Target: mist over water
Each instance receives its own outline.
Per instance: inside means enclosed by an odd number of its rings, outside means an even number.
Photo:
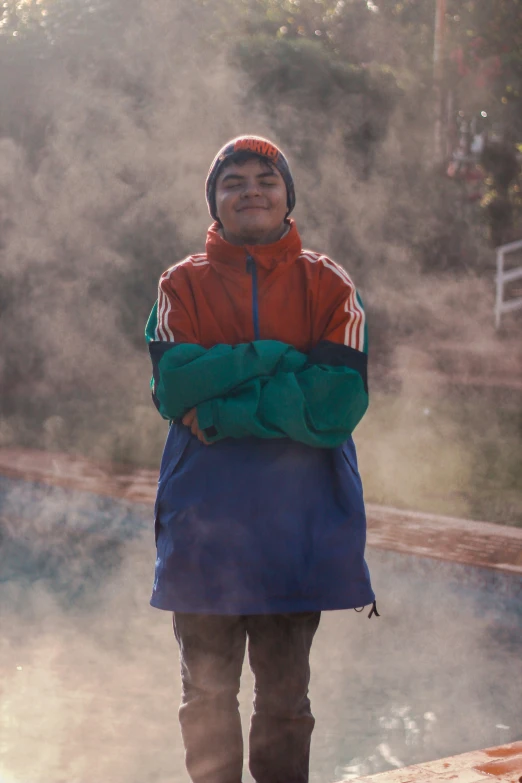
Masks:
[[[148,508],[77,492],[2,479],[1,494],[0,670],[1,676],[0,743],[0,778],[8,783],[80,783],[92,779],[126,783],[187,781],[177,715],[180,694],[178,653],[168,613],[149,608],[154,556],[152,525]],[[472,583],[432,561],[370,550],[368,556],[381,617],[368,620],[367,613],[325,612],[312,651],[311,702],[317,721],[312,744],[311,781],[324,783],[520,739],[520,625],[515,595]],[[252,678],[245,666],[240,699],[245,733],[251,708]]]

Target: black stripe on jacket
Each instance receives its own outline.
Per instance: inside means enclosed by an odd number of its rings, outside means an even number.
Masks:
[[[368,393],[368,384],[367,369],[368,359],[367,354],[345,345],[333,342],[328,340],[320,341],[308,354],[308,364],[322,364],[332,366],[344,366],[356,370],[361,376],[363,381],[365,392]]]

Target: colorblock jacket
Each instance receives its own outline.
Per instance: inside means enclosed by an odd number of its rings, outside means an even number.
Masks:
[[[324,255],[303,250],[295,223],[291,220],[286,235],[275,244],[243,247],[231,245],[222,238],[217,222],[208,231],[205,254],[193,255],[167,270],[160,279],[158,298],[147,324],[146,336],[153,365],[152,394],[158,410],[171,423],[162,460],[155,511],[157,556],[152,605],[173,611],[230,614],[272,613],[361,607],[374,601],[364,554],[366,526],[361,485],[351,433],[367,409],[367,334],[363,305],[347,272]],[[202,445],[179,420],[193,406],[210,445]]]

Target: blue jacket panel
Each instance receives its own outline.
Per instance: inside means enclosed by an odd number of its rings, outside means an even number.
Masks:
[[[366,525],[361,482],[352,438],[334,450],[315,448],[290,440],[226,439],[208,446],[201,444],[184,425],[173,423],[170,428],[161,465],[155,512],[157,551],[156,570],[151,605],[171,611],[217,614],[251,614],[314,611],[360,607],[373,603],[374,597],[364,556]]]

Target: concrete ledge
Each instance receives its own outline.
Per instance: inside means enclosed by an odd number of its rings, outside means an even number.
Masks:
[[[404,511],[387,507],[367,504],[368,528],[368,545],[377,548],[464,564],[484,567],[522,575],[522,528],[508,526],[449,517],[437,516],[420,512]]]
[[[12,478],[68,488],[105,496],[121,498],[134,502],[147,503],[154,503],[156,493],[158,474],[157,470],[139,469],[131,466],[107,462],[91,460],[81,456],[75,456],[63,453],[17,448],[0,450],[0,474]]]
[[[522,742],[516,742],[502,746],[458,755],[365,777],[350,778],[350,783],[447,783],[485,783],[485,781],[502,781],[502,783],[519,783],[522,779]],[[349,779],[345,779],[337,783],[347,783]]]

